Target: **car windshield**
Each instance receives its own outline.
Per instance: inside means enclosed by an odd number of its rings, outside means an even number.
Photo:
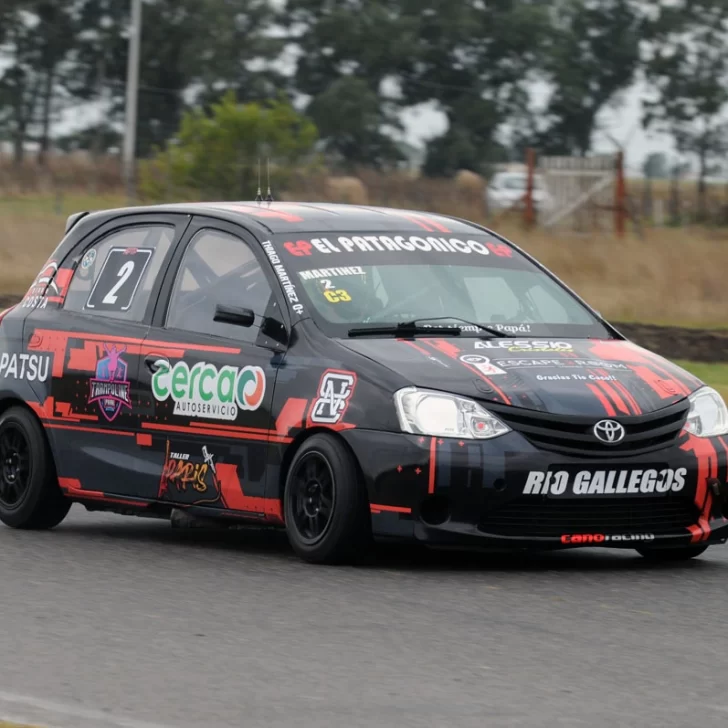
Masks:
[[[299,241],[279,236],[272,245],[279,251],[277,273],[282,280],[291,282],[286,288],[295,310],[312,317],[328,335],[346,337],[352,328],[383,326],[413,321],[427,325],[459,327],[463,335],[489,335],[476,327],[482,325],[517,337],[540,336],[611,338],[611,334],[601,322],[567,290],[517,250],[490,235],[462,233],[423,237],[398,232],[372,235],[364,231],[360,234],[301,235]]]

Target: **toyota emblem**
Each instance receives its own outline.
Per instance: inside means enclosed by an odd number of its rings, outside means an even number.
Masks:
[[[624,428],[619,422],[612,420],[601,420],[594,425],[593,432],[596,438],[603,442],[611,445],[616,444],[623,440],[626,433]]]

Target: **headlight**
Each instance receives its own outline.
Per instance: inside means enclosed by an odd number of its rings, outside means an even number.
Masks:
[[[686,430],[699,437],[710,437],[728,434],[728,409],[721,395],[712,388],[705,386],[695,392],[689,396],[691,406],[685,427]]]
[[[508,433],[511,429],[474,401],[445,393],[408,387],[395,393],[395,404],[401,428],[405,432],[430,436],[475,439],[490,439]]]

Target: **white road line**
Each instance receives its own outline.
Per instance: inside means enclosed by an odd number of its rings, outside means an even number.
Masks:
[[[41,698],[0,691],[0,721],[4,716],[9,720],[18,720],[18,718],[5,713],[5,707],[15,706],[13,709],[24,713],[23,719],[26,723],[37,724],[39,720],[43,723],[45,728],[75,728],[66,721],[59,725],[59,718],[71,718],[76,721],[80,719],[92,722],[99,728],[172,728],[172,726],[147,722],[115,715],[105,711],[62,703]]]

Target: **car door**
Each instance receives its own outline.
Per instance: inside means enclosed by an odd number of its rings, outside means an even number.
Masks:
[[[269,515],[270,509],[277,510],[277,501],[265,499],[268,449],[272,423],[271,406],[278,368],[282,364],[286,346],[269,338],[260,329],[265,316],[278,321],[282,328],[286,323],[280,299],[258,243],[236,226],[213,220],[193,221],[179,257],[169,273],[167,307],[161,302],[149,335],[142,348],[141,384],[153,406],[141,425],[152,461],[157,463],[158,498],[178,505],[230,509],[258,517]],[[220,305],[233,309],[251,309],[255,315],[253,326],[235,325],[228,316],[216,321],[216,309]]]
[[[138,455],[137,435],[143,399],[139,379],[141,345],[147,334],[160,283],[160,271],[165,271],[175,246],[191,217],[183,215],[136,215],[108,223],[84,238],[58,266],[59,275],[49,283],[49,295],[29,313],[23,328],[29,350],[51,361],[51,374],[36,382],[40,414],[53,442],[58,473],[67,491],[116,493],[144,497],[139,469],[146,464]]]

